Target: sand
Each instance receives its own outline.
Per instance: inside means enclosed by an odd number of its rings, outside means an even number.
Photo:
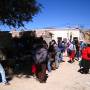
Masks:
[[[71,64],[67,62],[68,58],[69,57],[64,57],[65,62],[61,63],[59,69],[56,70],[51,72],[52,73],[48,73],[47,71],[49,77],[48,78],[46,83],[40,83],[37,81],[36,80],[36,79],[32,77],[28,78],[25,78],[24,76],[21,78],[14,77],[13,80],[10,81],[10,85],[4,85],[0,83],[0,90],[90,90],[90,74],[81,74],[78,72],[77,72],[79,68],[78,61],[75,61],[75,62]]]

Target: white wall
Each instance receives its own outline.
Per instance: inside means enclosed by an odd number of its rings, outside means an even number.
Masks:
[[[53,31],[55,30],[51,31],[50,32],[54,34],[52,38],[52,40],[53,38],[56,42],[58,37],[62,37],[62,39],[65,38],[67,38],[67,31],[62,30],[64,31],[57,30]]]
[[[68,29],[64,30],[66,29],[62,30],[57,30],[59,29],[55,30],[51,30],[50,32],[54,34],[52,39],[56,40],[56,42],[58,37],[62,37],[62,39],[65,38],[70,39],[70,35],[72,32],[72,40],[73,38],[74,37],[78,37],[79,40],[80,38],[80,32],[78,28],[78,30],[76,29],[77,30]]]
[[[56,40],[56,42],[58,37],[62,37],[62,39],[65,38],[70,39],[70,35],[72,32],[72,40],[74,36],[75,37],[78,37],[79,40],[82,39],[80,31],[78,28],[67,28],[61,29],[54,28],[50,29],[39,29],[35,31],[39,32],[37,34],[39,35],[46,31],[46,30],[52,33],[53,35],[52,39]]]

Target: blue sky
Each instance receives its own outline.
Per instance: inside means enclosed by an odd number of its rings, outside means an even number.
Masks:
[[[57,27],[57,28],[69,26],[78,26],[76,25],[84,26],[86,28],[90,28],[90,0],[37,0],[38,2],[42,4],[43,8],[42,7],[42,12],[41,12],[33,18],[33,22],[28,23],[24,26],[28,29],[44,28],[45,27]],[[5,26],[1,26],[1,29],[9,30],[10,29]]]

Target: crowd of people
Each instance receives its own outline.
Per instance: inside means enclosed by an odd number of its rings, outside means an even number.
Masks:
[[[28,49],[28,50],[30,49],[30,52],[29,52],[31,56],[30,55],[30,59],[32,59],[31,64],[31,71],[32,75],[36,77],[40,83],[45,83],[48,77],[48,73],[47,75],[46,71],[51,72],[53,70],[55,70],[59,68],[61,62],[65,62],[64,57],[63,59],[63,54],[67,52],[67,56],[69,57],[68,63],[72,63],[71,64],[75,62],[76,59],[79,63],[80,67],[81,68],[77,71],[83,74],[87,74],[89,73],[90,65],[90,43],[85,43],[82,41],[75,40],[66,42],[58,39],[57,43],[55,40],[50,41],[49,46],[46,42],[42,37],[38,38],[33,40],[34,43],[32,43],[31,48]],[[8,84],[8,83],[5,77],[5,72],[2,65],[0,63],[0,73],[2,78],[2,82],[6,84]],[[23,45],[20,46],[24,47]],[[21,51],[24,52],[24,51],[25,50]]]

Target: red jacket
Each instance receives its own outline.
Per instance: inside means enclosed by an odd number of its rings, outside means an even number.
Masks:
[[[87,60],[89,60],[90,62],[90,47],[87,47],[83,49],[82,52],[82,59]]]

